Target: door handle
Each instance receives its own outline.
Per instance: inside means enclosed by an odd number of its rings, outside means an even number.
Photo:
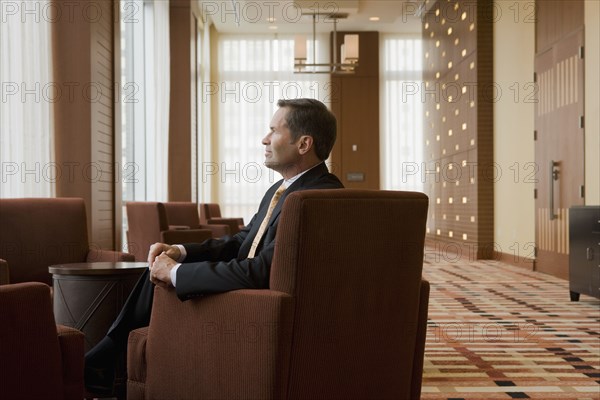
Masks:
[[[549,164],[549,179],[550,183],[549,186],[549,203],[550,201],[549,208],[549,220],[553,220],[557,218],[557,216],[554,211],[554,181],[558,180],[559,176],[559,172],[558,167],[559,163],[553,160],[551,160]]]

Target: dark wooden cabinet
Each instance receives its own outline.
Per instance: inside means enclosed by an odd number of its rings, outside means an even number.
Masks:
[[[586,294],[600,299],[600,206],[578,206],[569,208],[569,284],[570,296],[572,301],[579,301],[579,294]]]

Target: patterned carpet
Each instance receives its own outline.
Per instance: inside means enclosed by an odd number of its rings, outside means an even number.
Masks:
[[[569,301],[568,282],[542,273],[532,272],[495,261],[476,261],[458,264],[438,263],[426,259],[423,276],[431,282],[428,330],[425,358],[422,394],[423,399],[557,399],[600,400],[600,300],[582,294],[579,302]]]

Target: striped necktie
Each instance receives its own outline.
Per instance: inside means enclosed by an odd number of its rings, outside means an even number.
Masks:
[[[282,184],[277,190],[274,194],[269,205],[267,212],[258,230],[252,243],[252,245],[248,254],[248,258],[253,258],[263,235],[266,230],[269,221],[275,207],[284,191],[286,190],[285,186]]]

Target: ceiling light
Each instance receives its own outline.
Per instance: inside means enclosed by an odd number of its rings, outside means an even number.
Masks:
[[[376,17],[370,17],[369,20],[372,21],[379,21],[380,19],[381,18],[374,16]]]
[[[337,20],[347,18],[348,14],[342,13],[316,13],[308,13],[302,15],[312,15],[313,21],[312,54],[312,59],[313,63],[307,63],[307,38],[304,36],[296,36],[294,50],[294,73],[354,73],[356,67],[358,67],[359,51],[359,35],[355,34],[344,35],[344,43],[340,46],[341,62],[338,62],[337,35]],[[316,63],[316,20],[318,15],[322,15],[333,21],[333,41],[334,45],[333,52],[333,63]]]

